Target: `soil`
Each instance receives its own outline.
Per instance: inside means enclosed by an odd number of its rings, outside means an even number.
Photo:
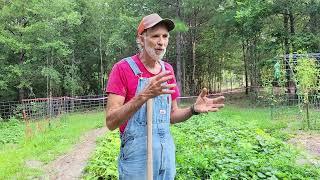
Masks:
[[[76,144],[70,152],[59,157],[55,160],[49,164],[44,167],[45,173],[43,179],[59,179],[63,180],[68,179],[80,179],[84,168],[92,152],[95,150],[97,137],[101,136],[105,134],[108,128],[104,128],[96,129],[91,131],[87,133],[81,138],[80,143]]]
[[[293,144],[303,148],[307,150],[308,152],[312,154],[320,157],[320,135],[313,134],[299,133],[296,137],[290,140],[289,142]]]
[[[312,164],[320,167],[320,134],[317,134],[299,133],[292,139],[288,142],[299,147],[300,148],[305,149],[307,153],[304,157],[300,157],[297,161],[297,163],[302,164]]]

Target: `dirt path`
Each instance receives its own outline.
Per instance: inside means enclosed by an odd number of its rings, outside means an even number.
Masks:
[[[312,134],[300,133],[294,138],[289,141],[291,143],[298,146],[302,147],[312,154],[320,157],[320,135]]]
[[[293,138],[294,139],[289,140],[289,143],[293,144],[297,146],[306,150],[310,155],[311,156],[301,157],[299,160],[298,158],[298,163],[301,164],[313,164],[319,166],[320,166],[320,135],[318,134],[314,134],[300,133]]]
[[[45,170],[46,174],[44,178],[45,179],[59,179],[63,180],[70,179],[80,179],[83,170],[86,165],[86,163],[91,154],[94,150],[96,146],[96,138],[103,135],[107,130],[107,128],[103,127],[105,128],[96,129],[89,132],[84,135],[81,139],[80,143],[74,146],[72,150],[66,154],[59,157],[56,160],[45,166]]]

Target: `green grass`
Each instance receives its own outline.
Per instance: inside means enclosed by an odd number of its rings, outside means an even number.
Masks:
[[[290,118],[285,118],[271,121],[269,108],[241,108],[234,106],[226,106],[226,108],[217,113],[195,116],[186,122],[172,126],[171,130],[175,140],[176,148],[177,172],[176,179],[315,179],[320,177],[320,169],[314,165],[300,165],[295,162],[301,156],[301,152],[285,142],[293,135],[288,129],[291,122]],[[86,173],[83,179],[96,179],[100,177],[108,179],[117,179],[117,158],[119,150],[119,136],[117,131],[107,134],[105,138],[101,139],[96,152],[89,162],[86,168]]]
[[[40,161],[45,164],[53,160],[58,156],[69,150],[75,143],[77,143],[81,135],[87,131],[98,127],[102,127],[104,120],[104,114],[102,113],[75,114],[69,115],[64,115],[57,119],[52,120],[50,128],[45,121],[41,121],[42,127],[41,129],[38,123],[33,122],[31,125],[31,131],[32,135],[28,138],[24,137],[25,128],[23,123],[17,123],[13,126],[10,126],[2,124],[0,127],[0,131],[5,130],[1,128],[11,128],[16,130],[12,134],[13,138],[2,137],[6,134],[0,134],[0,139],[6,139],[6,143],[0,144],[0,179],[25,179],[36,176],[41,175],[41,169],[33,169],[26,167],[26,161],[31,160],[35,160]],[[19,134],[19,136],[15,136],[15,134]]]

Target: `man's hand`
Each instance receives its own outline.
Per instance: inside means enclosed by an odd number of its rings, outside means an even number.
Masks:
[[[162,94],[172,94],[176,91],[174,90],[169,90],[172,88],[176,86],[176,84],[163,84],[167,81],[173,78],[174,76],[169,74],[172,72],[168,71],[164,71],[155,76],[151,78],[148,84],[140,94],[142,96],[147,100],[148,99],[158,96]]]
[[[224,107],[224,96],[220,96],[215,98],[208,98],[207,95],[208,93],[206,88],[203,88],[194,105],[194,108],[195,112],[204,113],[211,112],[215,112],[219,110],[220,108]]]

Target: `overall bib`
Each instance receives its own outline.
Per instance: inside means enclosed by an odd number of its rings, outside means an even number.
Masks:
[[[146,102],[129,120],[124,132],[120,135],[121,141],[120,153],[118,161],[119,180],[142,180],[146,179],[147,173],[147,127]],[[175,146],[170,131],[171,94],[164,94],[154,98],[153,103],[153,180],[173,180],[176,174],[175,163]],[[149,80],[148,78],[143,78],[142,73],[131,57],[125,59],[129,64],[134,74],[139,77],[136,95],[142,91],[147,84]],[[162,71],[165,71],[164,61],[160,61]]]

